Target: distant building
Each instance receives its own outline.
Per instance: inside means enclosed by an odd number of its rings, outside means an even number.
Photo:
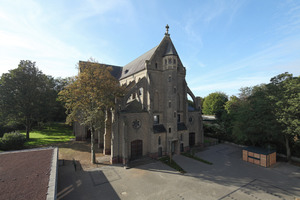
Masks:
[[[129,160],[137,159],[144,156],[148,156],[156,158],[164,155],[175,154],[188,150],[194,146],[203,144],[203,129],[200,102],[200,98],[195,96],[187,85],[185,78],[186,74],[186,70],[179,57],[168,32],[168,26],[166,26],[166,32],[164,37],[160,44],[123,67],[113,66],[112,75],[119,80],[120,85],[125,85],[128,91],[124,98],[117,102],[114,110],[107,113],[106,126],[104,133],[100,134],[99,142],[103,143],[104,153],[111,155],[111,163],[122,163],[126,164]],[[77,141],[89,137],[89,131],[85,128],[76,123],[74,128]],[[187,95],[191,97],[194,103],[193,107],[188,106]],[[81,61],[79,65],[85,64]]]

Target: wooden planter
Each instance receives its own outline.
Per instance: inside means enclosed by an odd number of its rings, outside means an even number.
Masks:
[[[251,163],[259,165],[265,167],[269,167],[274,164],[276,163],[276,151],[274,150],[269,150],[257,147],[250,147],[243,148],[243,160]]]

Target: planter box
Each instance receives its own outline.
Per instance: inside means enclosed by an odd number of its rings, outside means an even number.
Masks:
[[[246,147],[241,151],[243,151],[242,156],[243,156],[243,160],[251,163],[265,167],[269,167],[276,163],[276,151],[274,150],[269,150],[257,147]]]

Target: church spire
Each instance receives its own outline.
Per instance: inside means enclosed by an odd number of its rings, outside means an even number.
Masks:
[[[165,35],[168,36],[170,36],[169,32],[168,34],[169,28],[168,24],[165,26],[166,30]]]

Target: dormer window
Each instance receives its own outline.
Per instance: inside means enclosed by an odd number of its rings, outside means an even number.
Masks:
[[[129,70],[127,68],[124,73],[127,74]]]
[[[159,124],[159,115],[154,115],[154,124]]]

